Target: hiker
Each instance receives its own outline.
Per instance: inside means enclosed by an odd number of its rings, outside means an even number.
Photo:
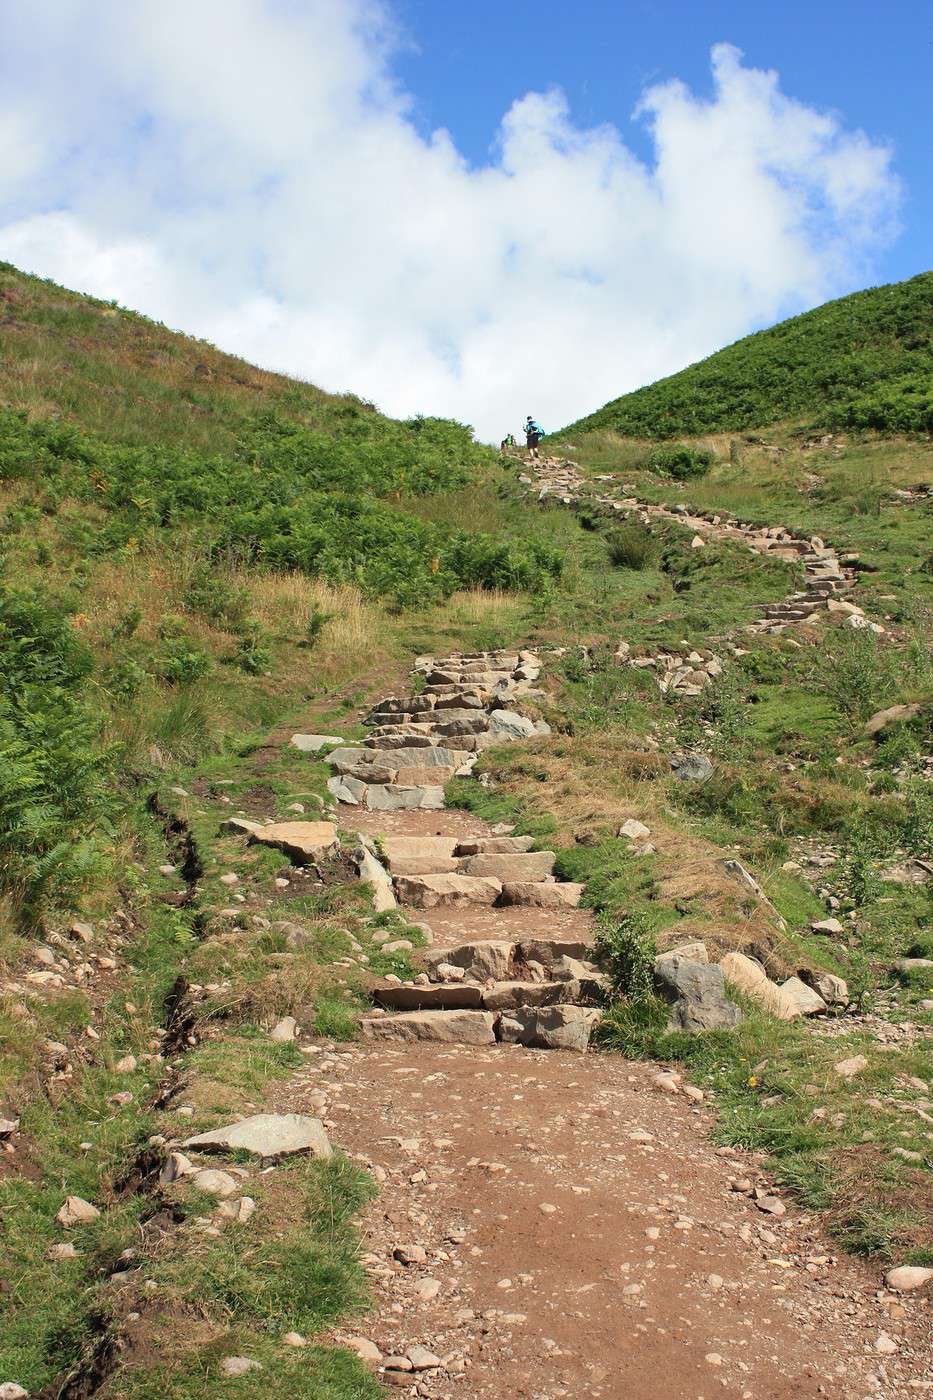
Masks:
[[[539,460],[538,447],[540,439],[544,434],[544,431],[540,424],[529,415],[526,420],[525,427],[526,442],[530,457],[535,460]]]
[[[500,451],[505,452],[515,447],[515,439],[513,434],[508,433],[502,441],[500,445]]]

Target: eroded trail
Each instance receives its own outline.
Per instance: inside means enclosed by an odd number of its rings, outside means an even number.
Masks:
[[[359,750],[337,750],[333,783],[354,797],[338,819],[387,861],[380,897],[408,900],[405,912],[431,933],[424,972],[407,984],[384,978],[360,1045],[310,1054],[301,1074],[278,1092],[278,1108],[322,1112],[336,1141],[375,1173],[380,1193],[362,1223],[376,1302],[354,1338],[340,1334],[402,1392],[422,1396],[694,1400],[721,1395],[752,1400],[829,1396],[847,1400],[906,1395],[926,1388],[921,1303],[879,1290],[878,1272],[836,1255],[813,1219],[786,1206],[761,1173],[759,1160],[713,1145],[713,1117],[699,1092],[658,1068],[584,1050],[596,1016],[591,917],[575,906],[580,891],[553,878],[550,861],[470,815],[440,809],[441,785],[423,780],[467,769],[488,735],[522,738],[517,709],[535,684],[537,660],[499,655],[421,663],[421,691],[377,706],[373,734]]]

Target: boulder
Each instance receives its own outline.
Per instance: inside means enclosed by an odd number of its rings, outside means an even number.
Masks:
[[[190,1179],[194,1187],[203,1193],[225,1199],[237,1193],[240,1188],[240,1184],[237,1179],[227,1172],[214,1169],[202,1169],[195,1172]]]
[[[463,969],[466,975],[479,982],[510,980],[514,974],[516,947],[510,940],[479,940],[469,942],[453,947],[433,950],[425,955],[425,964],[430,974],[440,966],[447,965]]]
[[[321,749],[333,745],[339,745],[345,742],[341,737],[313,734],[299,734],[291,735],[290,744],[302,752],[318,753]]]
[[[791,997],[801,1014],[805,1016],[824,1014],[828,1008],[826,1003],[820,995],[798,977],[792,976],[781,984],[781,990]]]
[[[586,1049],[593,1029],[600,1019],[600,1013],[594,1009],[561,1004],[542,1007],[523,1006],[502,1014],[499,1024],[499,1036],[502,1041],[532,1047],[581,1051]]]
[[[741,1010],[727,998],[723,971],[719,966],[690,960],[682,957],[671,956],[657,961],[655,968],[655,983],[660,993],[673,1004],[669,1022],[669,1029],[692,1032],[733,1027],[742,1019]]]
[[[847,984],[843,978],[828,972],[805,972],[804,979],[822,999],[829,1006],[848,1006],[849,996]]]
[[[505,709],[493,711],[490,715],[488,725],[490,732],[503,740],[519,740],[531,737],[535,734],[535,725],[530,719],[515,712]]]
[[[801,1010],[793,996],[786,992],[769,978],[761,964],[739,952],[729,952],[718,964],[726,978],[743,992],[758,1003],[769,1013],[782,1020],[794,1019],[802,1014]]]
[[[672,771],[677,779],[684,782],[703,782],[708,780],[714,772],[713,763],[703,754],[686,754],[678,756],[671,760]]]
[[[625,837],[633,841],[647,839],[651,834],[650,829],[643,823],[633,818],[629,818],[619,827],[618,834],[621,837]]]
[[[409,1043],[421,1041],[483,1045],[495,1043],[495,1015],[490,1012],[475,1010],[450,1010],[446,1011],[417,1011],[390,1017],[364,1018],[360,1024],[365,1038]]]
[[[224,1151],[243,1150],[267,1162],[273,1162],[289,1156],[309,1154],[316,1157],[330,1157],[332,1148],[320,1119],[300,1114],[280,1114],[262,1113],[196,1135],[184,1141],[182,1147],[207,1151]]]
[[[880,733],[893,724],[910,720],[916,717],[920,712],[921,708],[920,704],[900,704],[875,713],[866,723],[863,731],[866,736],[874,736]]]
[[[504,883],[527,882],[536,882],[544,879],[552,873],[556,853],[549,851],[534,852],[497,854],[493,853],[478,854],[465,859],[462,868],[465,874],[479,876],[491,876]]]
[[[294,863],[299,865],[316,861],[335,849],[338,843],[335,824],[328,822],[293,821],[272,823],[252,833],[250,837],[251,842],[273,847],[282,850]]]
[[[502,905],[520,905],[548,909],[556,909],[577,907],[583,892],[584,885],[570,882],[553,883],[535,882],[509,882],[503,885],[501,900]]]
[[[398,876],[395,882],[397,897],[401,903],[415,908],[452,907],[464,907],[470,905],[494,905],[502,892],[501,883],[496,879],[484,877],[474,877],[458,874],[437,874],[421,876]]]
[[[397,907],[391,877],[376,856],[366,846],[360,846],[354,853],[354,860],[357,866],[359,882],[370,885],[372,890],[373,906],[378,913]]]

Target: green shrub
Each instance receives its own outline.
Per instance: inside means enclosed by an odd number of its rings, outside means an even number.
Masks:
[[[661,472],[677,480],[686,480],[706,475],[715,459],[712,452],[702,449],[696,449],[684,444],[662,445],[653,450],[649,458],[649,466],[656,471]]]
[[[636,570],[641,570],[651,567],[657,559],[659,548],[657,540],[647,528],[633,524],[628,524],[616,528],[606,535],[606,548],[609,559],[613,566]]]
[[[250,600],[248,590],[242,585],[236,584],[215,571],[207,561],[201,561],[192,570],[182,597],[183,605],[190,611],[199,613],[213,621],[224,625],[230,630],[238,630],[247,620]]]
[[[616,994],[637,1002],[652,995],[654,961],[657,955],[656,942],[650,922],[644,913],[638,912],[614,921],[604,916],[598,920],[596,937],[597,947],[607,966]]]
[[[192,642],[190,638],[183,634],[177,634],[166,638],[165,648],[158,661],[158,673],[165,682],[172,685],[189,685],[207,675],[212,668],[212,658]]]

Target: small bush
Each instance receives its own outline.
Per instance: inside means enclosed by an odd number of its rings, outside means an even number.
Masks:
[[[646,915],[642,913],[627,914],[617,921],[602,917],[597,925],[597,947],[606,960],[616,994],[637,1001],[652,996],[654,960],[657,954],[655,938]]]
[[[649,460],[650,467],[677,480],[685,480],[700,477],[707,473],[715,460],[712,452],[702,449],[693,448],[685,444],[672,444],[657,447],[651,454]]]
[[[613,529],[606,537],[606,546],[609,559],[614,566],[636,570],[641,570],[651,567],[658,557],[658,542],[647,528],[631,524]]]
[[[196,646],[184,632],[170,634],[165,640],[165,648],[158,664],[158,673],[165,682],[172,685],[189,685],[207,675],[213,664],[210,656]]]

